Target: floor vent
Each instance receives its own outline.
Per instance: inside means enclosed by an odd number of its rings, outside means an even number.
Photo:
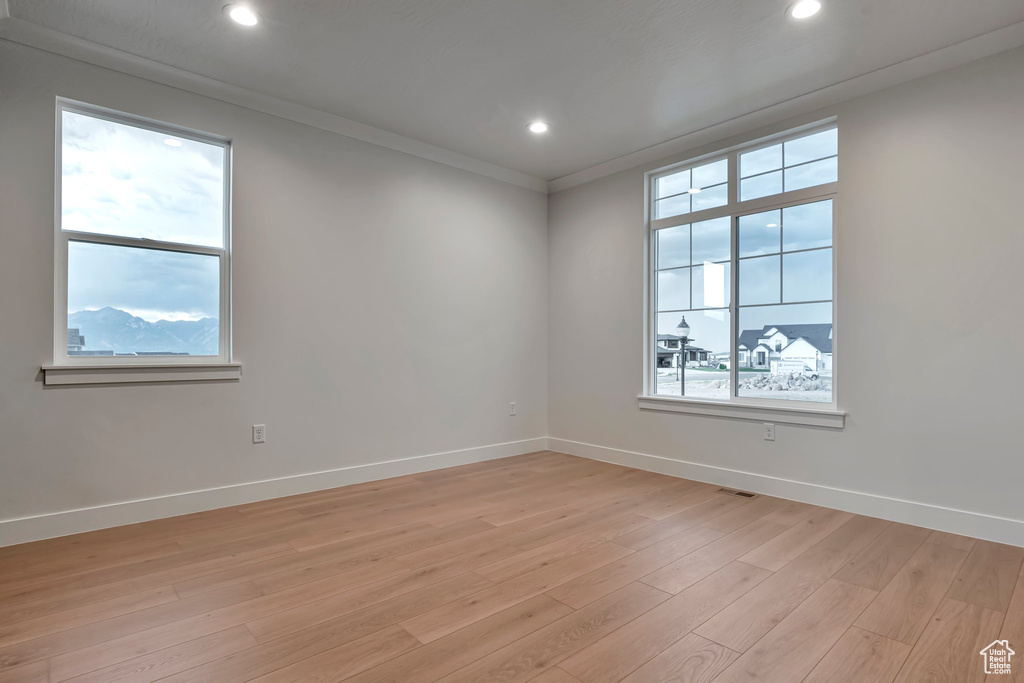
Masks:
[[[752,492],[741,491],[725,488],[719,488],[716,492],[724,494],[729,495],[737,496],[747,498],[754,498],[758,494],[750,493]]]

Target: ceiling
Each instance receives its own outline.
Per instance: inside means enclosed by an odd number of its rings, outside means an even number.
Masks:
[[[11,17],[165,64],[356,121],[547,180],[554,179],[718,123],[1016,23],[1024,20],[1022,0],[827,0],[821,14],[800,24],[785,17],[786,0],[250,0],[265,22],[250,30],[226,20],[219,0],[7,0]],[[527,133],[525,124],[540,117],[553,127],[544,137]]]

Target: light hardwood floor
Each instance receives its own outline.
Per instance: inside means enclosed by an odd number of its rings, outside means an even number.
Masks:
[[[1024,682],[1024,550],[765,496],[749,499],[717,492],[714,486],[549,452],[538,453],[0,549],[0,683],[48,681],[300,682],[535,681],[539,683],[650,682],[862,683],[986,681],[979,650],[995,639],[1008,638],[1020,653],[1015,676],[989,679]]]

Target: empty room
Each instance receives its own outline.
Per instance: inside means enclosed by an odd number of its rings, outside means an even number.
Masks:
[[[329,683],[986,683],[1024,681],[1024,321],[1020,291],[1024,230],[1024,1],[1002,0],[0,0],[0,683]]]

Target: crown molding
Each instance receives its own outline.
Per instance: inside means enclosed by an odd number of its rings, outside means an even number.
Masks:
[[[694,130],[681,136],[549,181],[342,117],[210,78],[40,26],[11,16],[7,0],[0,0],[0,38],[257,111],[439,163],[542,193],[553,193],[682,153],[697,147],[826,107],[1024,45],[1024,22],[1020,22],[725,121]]]
[[[210,78],[47,28],[10,16],[7,0],[0,0],[0,39],[6,40],[190,92],[418,157],[542,193],[547,193],[547,181],[530,175],[329,113]]]
[[[661,160],[736,135],[741,135],[788,118],[801,115],[848,100],[951,68],[1007,50],[1024,45],[1024,21],[1008,26],[868,73],[726,121],[698,129],[679,137],[552,180],[548,184],[548,193],[555,193],[626,170]]]

